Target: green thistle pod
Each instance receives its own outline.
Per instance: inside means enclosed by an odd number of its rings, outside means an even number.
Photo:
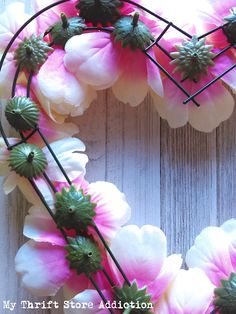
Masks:
[[[18,131],[27,131],[33,128],[37,127],[39,119],[40,114],[36,104],[29,98],[20,96],[15,96],[15,97],[8,101],[8,102],[5,109],[5,114],[7,119],[11,126],[15,128]]]
[[[99,24],[105,26],[110,23],[114,23],[121,15],[120,11],[119,10],[122,6],[123,5],[121,1],[117,0],[80,0],[76,6],[76,8],[81,12],[78,14],[88,22],[90,22],[95,26]]]
[[[71,269],[75,269],[78,274],[92,275],[91,274],[95,273],[102,268],[101,264],[102,260],[101,254],[98,246],[92,238],[88,237],[80,236],[75,237],[77,238],[68,238],[69,244],[65,248],[68,253],[66,257],[69,262]]]
[[[35,145],[29,144],[20,144],[11,150],[9,158],[9,164],[10,168],[21,176],[25,177],[30,179],[39,177],[44,171],[46,169],[47,163],[46,157],[41,149]]]
[[[125,309],[122,313],[143,314],[151,314],[153,313],[151,309],[152,309],[151,295],[147,294],[146,289],[146,287],[139,289],[137,285],[136,281],[134,281],[131,286],[125,283],[122,288],[114,287],[115,294],[116,296],[116,300],[122,304],[134,304],[134,307],[130,306],[130,307]],[[140,309],[136,306],[135,308],[135,304],[140,304]]]
[[[197,36],[193,36],[191,40],[184,40],[182,45],[175,45],[175,48],[179,51],[175,52],[171,52],[171,56],[175,59],[169,63],[176,65],[174,72],[182,72],[182,79],[184,80],[187,78],[195,82],[199,81],[202,75],[207,75],[209,66],[215,66],[214,62],[212,60],[215,56],[215,54],[211,52],[213,45],[205,45],[205,38],[198,40]]]
[[[121,42],[123,48],[127,47],[127,46],[133,50],[140,49],[142,50],[149,46],[154,39],[149,29],[143,22],[139,21],[139,14],[135,13],[133,17],[131,16],[125,16],[121,18],[114,24],[114,28],[113,35],[115,39],[115,42]]]
[[[232,14],[224,18],[225,21],[228,22],[223,28],[223,31],[227,38],[229,43],[234,45],[235,49],[236,47],[236,7],[235,7],[230,10]]]
[[[86,26],[84,22],[84,19],[77,17],[67,18],[65,14],[61,12],[61,21],[57,23],[56,23],[47,30],[50,34],[55,45],[63,46],[64,47],[67,41],[71,38],[76,35],[81,35]]]
[[[235,314],[236,312],[236,274],[234,273],[233,272],[228,280],[221,280],[221,287],[215,289],[215,297],[214,304],[215,308],[219,314]]]
[[[58,228],[64,227],[69,230],[74,229],[78,231],[86,231],[88,226],[93,224],[93,218],[96,214],[94,210],[96,204],[91,202],[91,195],[84,195],[83,190],[78,190],[72,185],[69,189],[63,188],[61,193],[56,193],[56,200],[55,207],[57,210],[55,216],[57,222]]]
[[[53,51],[53,47],[52,49],[45,41],[44,42],[42,36],[37,37],[34,35],[30,36],[32,37],[26,38],[21,42],[16,50],[14,56],[15,61],[16,59],[16,63],[19,67],[20,66],[21,71],[23,68],[29,72],[34,71],[32,72],[36,72],[39,66],[43,64],[46,61],[47,57],[47,53]]]

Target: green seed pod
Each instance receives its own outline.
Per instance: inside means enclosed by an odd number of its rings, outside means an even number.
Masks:
[[[143,303],[143,308],[135,308],[129,307],[131,308],[125,308],[124,306],[125,311],[121,313],[144,314],[151,314],[153,313],[150,308],[152,305],[151,299],[151,295],[147,294],[146,289],[146,287],[139,289],[135,280],[130,287],[127,283],[124,284],[122,288],[114,287],[115,295],[118,302],[121,302],[121,304],[131,304],[131,302],[134,304],[140,303],[138,304],[142,305]]]
[[[71,38],[76,35],[81,35],[86,26],[84,22],[84,19],[77,17],[67,18],[65,14],[61,12],[61,21],[57,23],[56,23],[48,29],[48,33],[49,31],[55,45],[58,45],[64,47],[67,41]]]
[[[75,269],[78,274],[82,274],[89,275],[96,272],[102,268],[101,264],[102,260],[101,254],[98,246],[94,240],[90,237],[78,236],[75,238],[68,238],[69,244],[65,248],[68,253],[66,257],[69,262],[71,269]]]
[[[46,169],[47,163],[46,157],[41,149],[35,145],[29,144],[20,144],[11,150],[9,158],[9,164],[10,168],[21,176],[32,179],[32,178],[36,178],[40,176],[44,171]]]
[[[154,39],[149,29],[143,22],[139,21],[139,14],[135,13],[133,17],[131,16],[125,16],[121,18],[114,24],[114,28],[113,35],[115,39],[115,42],[121,42],[123,49],[127,46],[131,48],[133,50],[140,49],[142,50],[149,46]]]
[[[236,312],[236,274],[232,273],[229,278],[228,280],[221,280],[221,287],[215,289],[214,294],[215,292],[215,297],[214,304],[215,308],[219,314],[235,314]]]
[[[121,1],[117,0],[80,0],[76,6],[76,8],[81,12],[78,14],[88,22],[90,22],[95,26],[99,24],[105,26],[110,23],[114,23],[121,15],[119,8],[123,5]]]
[[[15,97],[9,100],[6,106],[5,110],[5,114],[7,119],[11,126],[15,128],[18,131],[27,131],[33,128],[37,127],[39,119],[40,114],[36,104],[29,98],[21,96],[15,96]]]
[[[84,195],[83,190],[78,190],[72,185],[69,189],[63,188],[61,193],[56,193],[56,200],[55,207],[57,210],[55,216],[57,222],[58,228],[64,227],[69,230],[74,229],[78,231],[86,231],[88,226],[93,224],[93,218],[96,214],[94,210],[97,204],[90,202],[91,196],[89,195]]]
[[[228,22],[223,28],[223,31],[227,38],[229,43],[234,45],[235,48],[236,46],[236,7],[235,7],[230,10],[232,14],[224,18],[225,21]]]
[[[39,66],[43,64],[46,61],[47,57],[47,53],[53,51],[53,47],[52,49],[44,40],[43,42],[42,36],[37,37],[34,35],[30,36],[32,37],[26,38],[19,44],[19,45],[15,52],[14,57],[18,66],[20,66],[21,71],[23,68],[29,72],[34,71],[32,72],[36,72]]]
[[[177,65],[174,71],[175,72],[177,71],[182,73],[182,79],[188,78],[191,80],[196,82],[199,81],[202,75],[207,75],[209,66],[213,66],[215,65],[212,60],[215,56],[215,54],[211,52],[213,45],[205,45],[205,38],[198,40],[197,36],[193,36],[191,40],[184,40],[182,45],[174,45],[178,52],[171,52],[171,56],[175,59],[169,63]]]

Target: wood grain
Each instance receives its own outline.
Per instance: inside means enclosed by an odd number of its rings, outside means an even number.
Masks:
[[[188,126],[175,130],[170,129],[165,121],[161,121],[153,108],[149,96],[142,105],[136,108],[132,108],[117,101],[111,91],[99,93],[98,99],[83,116],[72,120],[79,125],[80,131],[79,136],[86,144],[90,161],[87,171],[88,181],[107,180],[116,184],[126,195],[133,211],[131,222],[139,225],[152,224],[159,226],[164,230],[167,236],[169,252],[179,252],[184,255],[186,251],[193,243],[195,237],[206,225],[215,225],[235,216],[236,202],[236,180],[235,176],[236,166],[236,113],[216,130],[210,134],[204,134],[196,131]],[[39,299],[29,295],[21,286],[14,270],[14,257],[18,249],[25,241],[22,235],[23,222],[29,206],[17,191],[8,196],[4,195],[1,188],[0,193],[1,219],[0,224],[1,229],[0,246],[1,255],[0,270],[0,313],[10,312],[2,310],[2,300],[11,300],[18,303],[25,299],[37,301]],[[17,314],[30,313],[62,313],[62,309],[53,311],[47,310],[24,311],[18,308],[12,312]],[[0,0],[1,8],[12,1]],[[61,301],[61,294],[56,298]]]

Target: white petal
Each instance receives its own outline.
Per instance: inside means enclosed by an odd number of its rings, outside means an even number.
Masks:
[[[5,179],[3,185],[3,189],[5,194],[9,194],[10,193],[16,188],[17,184],[17,176],[15,172],[11,172]]]
[[[66,301],[66,308],[64,309],[64,313],[67,314],[80,314],[78,313],[85,314],[95,314],[93,313],[107,314],[108,309],[99,308],[100,304],[101,304],[102,300],[97,291],[95,290],[89,290],[87,289],[77,295],[71,300],[70,301]],[[70,306],[70,302],[77,304],[77,308],[74,308],[74,309]],[[102,292],[106,297],[108,294],[107,292],[103,290]],[[80,308],[81,305],[81,308],[83,304],[87,304],[85,309]]]
[[[137,280],[139,286],[147,285],[155,279],[159,273],[166,257],[166,238],[163,232],[159,228],[148,225],[143,226],[141,229],[133,225],[123,227],[120,230],[112,241],[111,245],[111,249],[130,281]],[[123,282],[117,269],[109,258],[110,264],[114,273],[119,281]]]
[[[212,301],[214,288],[215,288],[202,270],[196,268],[192,269],[186,270],[181,269],[178,274],[173,281],[167,292],[166,296],[162,298],[159,304],[157,305],[155,313],[162,314],[168,314],[172,313],[177,314],[183,314],[187,313],[196,314],[206,314],[209,307]]]
[[[75,138],[67,138],[55,142],[50,145],[55,154],[63,167],[65,171],[71,180],[73,180],[86,172],[85,169],[86,164],[88,161],[88,157],[84,154],[79,152],[85,150],[85,146],[79,139]],[[47,147],[43,149],[47,157],[48,163],[47,171],[46,171],[48,175],[53,181],[66,182],[65,178]]]
[[[206,227],[197,237],[194,244],[186,254],[186,262],[189,267],[198,267],[204,270],[208,276],[215,285],[219,285],[221,279],[228,278],[233,269],[230,258],[229,249],[230,245],[230,241],[226,234],[221,228],[213,227]]]
[[[97,89],[103,89],[112,86],[117,79],[119,74],[118,63],[118,57],[110,34],[103,32],[99,32],[97,33],[88,33],[72,37],[67,43],[65,47],[66,54],[64,60],[65,65],[68,70],[76,75],[79,80],[81,80]]]
[[[91,195],[91,201],[97,204],[95,208],[96,214],[94,220],[99,229],[105,238],[109,239],[113,238],[118,229],[128,221],[131,215],[131,210],[125,198],[125,195],[118,190],[116,186],[111,183],[107,182],[98,182],[89,184],[84,193]]]
[[[63,237],[56,224],[52,219],[47,212],[45,208],[39,207],[40,208],[34,207],[30,209],[30,213],[25,217],[24,227],[24,231],[23,232],[25,236],[36,241],[37,242],[47,242],[53,244],[53,245],[64,246],[66,245],[65,239]]]
[[[65,252],[63,248],[57,246],[53,246],[47,243],[38,243],[32,240],[30,240],[20,248],[16,256],[15,261],[15,265],[17,273],[21,276],[22,281],[22,285],[30,291],[33,295],[40,296],[50,296],[55,295],[58,290],[64,283],[70,274],[67,262],[65,258]]]

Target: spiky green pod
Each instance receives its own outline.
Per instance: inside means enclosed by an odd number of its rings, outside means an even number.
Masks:
[[[33,128],[37,127],[39,119],[40,113],[38,108],[36,104],[29,98],[21,96],[16,96],[11,99],[8,102],[5,109],[5,114],[7,119],[11,126],[15,128],[18,131],[27,131]]]
[[[234,7],[230,10],[232,14],[228,15],[230,16],[224,17],[224,19],[227,23],[228,22],[223,28],[223,31],[227,38],[229,43],[234,45],[235,49],[236,47],[236,7]]]
[[[89,275],[95,273],[102,268],[101,264],[102,260],[101,254],[98,246],[92,238],[88,237],[80,236],[75,237],[77,238],[68,238],[69,244],[65,248],[68,253],[66,257],[69,262],[70,268],[76,270],[78,274],[82,274]]]
[[[218,310],[217,313],[222,314],[235,314],[236,312],[236,273],[232,273],[229,278],[228,280],[221,280],[221,287],[215,289],[215,299],[214,301],[215,309]]]
[[[56,23],[52,26],[49,28],[47,32],[49,32],[55,45],[58,45],[64,47],[67,41],[71,38],[76,35],[81,35],[86,26],[84,22],[84,19],[77,17],[67,18],[65,14],[61,12],[61,21]]]
[[[133,50],[140,49],[142,50],[149,46],[154,39],[149,29],[144,23],[139,20],[139,14],[135,13],[133,17],[131,16],[125,16],[121,18],[114,24],[114,28],[113,35],[115,39],[115,42],[121,42],[123,48],[127,47],[127,46]]]
[[[49,52],[53,51],[53,47],[52,49],[44,40],[43,42],[42,36],[38,36],[32,35],[31,37],[27,38],[24,39],[19,45],[15,52],[14,57],[18,66],[20,66],[20,70],[24,69],[28,71],[29,72],[34,71],[32,72],[36,72],[39,66],[43,64],[46,61],[48,52]]]
[[[41,149],[35,145],[31,144],[20,144],[11,150],[9,158],[9,164],[10,168],[21,176],[32,179],[32,178],[36,178],[42,175],[42,174],[46,168],[47,164],[47,161],[45,155]]]
[[[146,287],[139,289],[135,280],[129,287],[129,285],[125,283],[122,288],[116,287],[114,287],[115,294],[116,298],[116,300],[121,302],[121,304],[130,304],[130,307],[123,311],[122,313],[126,313],[126,314],[130,313],[135,314],[152,314],[152,312],[150,309],[150,304],[152,307],[151,296],[152,295],[147,294],[146,289]],[[140,308],[135,307],[135,304],[139,304],[142,307],[142,303],[144,308]],[[133,308],[132,306],[133,303]]]
[[[74,229],[78,231],[86,231],[89,225],[93,225],[93,219],[96,214],[94,210],[96,204],[91,202],[91,195],[84,195],[83,190],[77,190],[75,186],[71,185],[70,189],[63,188],[61,192],[56,194],[56,200],[55,207],[57,210],[55,216],[57,223],[58,227],[64,227],[68,229]]]
[[[80,11],[79,13],[80,17],[84,18],[87,22],[91,22],[92,24],[96,26],[99,24],[105,26],[111,23],[114,23],[121,15],[120,10],[119,10],[122,6],[123,5],[121,1],[117,0],[80,0],[76,6],[76,8]]]
[[[203,75],[207,75],[209,66],[214,66],[214,62],[211,60],[214,58],[215,54],[211,52],[213,45],[205,45],[205,38],[198,40],[197,36],[193,36],[191,40],[184,40],[182,45],[175,45],[177,52],[171,52],[171,56],[175,59],[169,63],[176,65],[174,72],[178,71],[182,73],[182,79],[188,78],[193,81],[199,81]]]

